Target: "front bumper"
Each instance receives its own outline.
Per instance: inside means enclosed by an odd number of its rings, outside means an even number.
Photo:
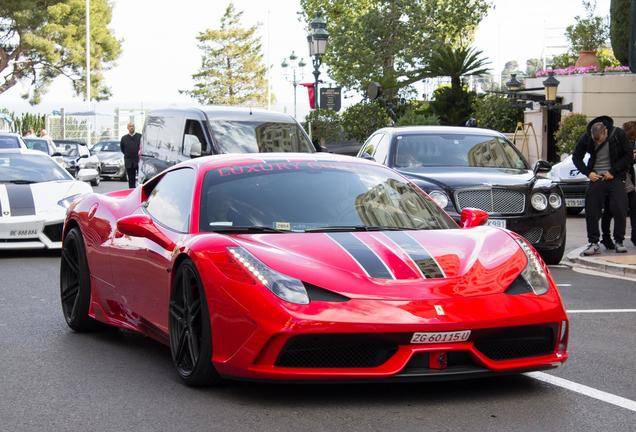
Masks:
[[[571,208],[585,208],[585,197],[589,181],[581,181],[579,182],[558,182],[559,186],[563,192],[565,200],[566,207]]]
[[[101,167],[100,172],[102,178],[123,178],[125,175],[125,165],[116,165],[101,163]]]
[[[0,217],[0,250],[33,249],[60,249],[62,246],[62,234],[64,219],[64,213],[57,215],[44,218],[38,215],[30,216]]]
[[[370,300],[352,300],[342,303],[314,302],[306,306],[288,306],[269,309],[269,313],[261,319],[250,316],[252,324],[232,334],[236,348],[219,347],[228,336],[221,317],[213,328],[214,354],[212,360],[218,372],[224,377],[253,380],[302,382],[307,381],[379,381],[386,380],[409,381],[469,378],[486,375],[548,369],[559,366],[567,360],[567,318],[553,287],[551,293],[541,297],[533,294],[513,296],[504,294],[447,300],[390,301]],[[455,343],[411,344],[411,336],[416,332],[472,331],[469,341]],[[446,358],[445,368],[438,368],[434,364],[441,354]],[[436,315],[435,305],[444,307],[445,315]],[[489,311],[480,316],[474,311]],[[541,337],[540,332],[546,337],[532,347]],[[532,329],[541,329],[535,334]]]

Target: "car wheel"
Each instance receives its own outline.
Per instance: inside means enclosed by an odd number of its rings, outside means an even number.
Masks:
[[[579,214],[583,211],[584,208],[582,207],[571,207],[566,209],[567,215],[574,216],[578,215]]]
[[[185,384],[191,386],[207,386],[217,384],[221,380],[211,361],[212,348],[210,318],[207,304],[198,272],[193,262],[186,259],[179,267],[174,277],[169,308],[169,339],[172,358],[175,369]]]
[[[90,182],[92,186],[98,186],[100,184],[101,178],[101,173],[98,169],[98,174],[96,178]]]
[[[565,249],[566,241],[565,235],[562,242],[562,243],[558,248],[549,250],[545,250],[539,251],[544,261],[549,265],[556,265],[560,263],[563,257]]]
[[[88,315],[91,291],[90,284],[90,274],[86,257],[84,242],[79,228],[72,228],[64,238],[60,271],[60,292],[63,315],[69,327],[78,332],[90,331],[99,327],[99,323]]]

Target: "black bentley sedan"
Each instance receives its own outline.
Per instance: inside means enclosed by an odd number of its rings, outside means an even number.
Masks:
[[[357,157],[373,159],[400,172],[428,193],[431,198],[458,222],[462,208],[466,207],[479,208],[489,213],[488,224],[509,229],[522,235],[532,243],[548,264],[558,264],[564,254],[566,235],[566,213],[562,191],[555,182],[537,175],[550,171],[550,164],[540,160],[532,168],[515,146],[500,133],[490,130],[475,128],[432,126],[382,128],[371,135],[361,147]]]

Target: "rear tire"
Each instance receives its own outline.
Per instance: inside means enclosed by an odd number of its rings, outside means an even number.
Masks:
[[[99,186],[101,179],[101,174],[98,170],[98,175],[95,179],[90,182],[92,186]]]
[[[198,272],[193,262],[188,259],[181,263],[175,274],[169,308],[169,334],[170,348],[174,367],[182,380],[186,385],[195,387],[216,385],[220,382],[221,378],[211,362],[212,350],[210,316],[204,292]]]
[[[79,228],[75,227],[70,230],[64,239],[60,271],[60,291],[63,315],[68,326],[76,332],[84,332],[97,329],[101,325],[88,315],[91,295],[90,274],[86,257],[84,242]]]

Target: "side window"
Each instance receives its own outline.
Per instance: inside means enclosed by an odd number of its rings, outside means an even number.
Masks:
[[[375,153],[373,156],[376,162],[386,165],[388,161],[389,143],[389,135],[384,134],[380,134],[381,138],[378,144],[377,144]]]
[[[201,122],[197,120],[192,120],[188,119],[185,124],[184,135],[182,146],[182,154],[188,158],[193,153],[201,155],[210,153],[210,149],[207,149],[206,140]],[[200,145],[200,152],[193,151],[192,146],[197,146],[197,140]]]
[[[195,173],[193,169],[185,168],[169,172],[162,177],[150,194],[144,205],[148,213],[158,222],[162,225],[172,230],[179,232],[188,232],[195,178]]]
[[[376,147],[378,143],[382,136],[382,134],[376,134],[367,140],[367,141],[363,146],[363,150],[359,153],[362,155],[366,153],[371,156],[375,153]]]

